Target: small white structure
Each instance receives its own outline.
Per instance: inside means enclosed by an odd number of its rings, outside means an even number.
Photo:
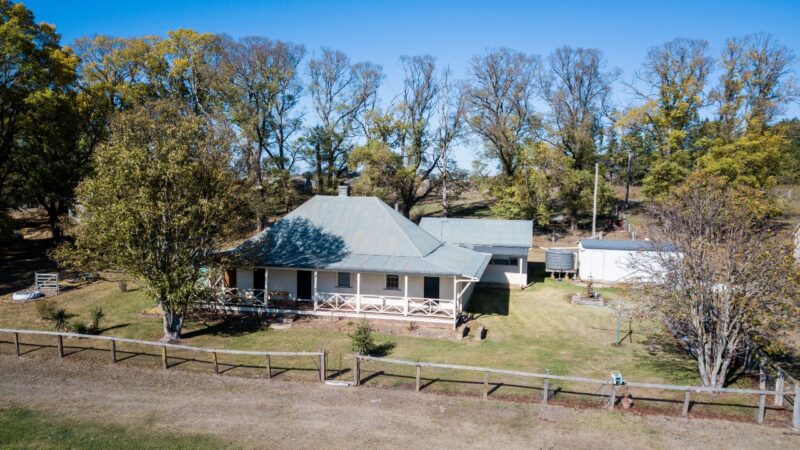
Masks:
[[[646,274],[639,270],[636,266],[658,264],[655,252],[664,252],[675,253],[673,247],[668,245],[658,245],[650,241],[630,240],[605,240],[588,239],[580,241],[578,249],[578,276],[581,281],[591,281],[607,283],[628,282],[650,278],[650,273]],[[653,273],[652,269],[647,271]]]
[[[420,227],[442,242],[455,245],[475,251],[493,255],[480,279],[480,283],[496,284],[520,287],[527,285],[528,265],[528,252],[532,245],[533,223],[528,220],[507,220],[451,218],[423,217],[420,223]]]

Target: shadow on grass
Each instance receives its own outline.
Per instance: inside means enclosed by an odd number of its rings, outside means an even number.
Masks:
[[[646,334],[643,343],[646,349],[637,351],[636,355],[639,366],[652,370],[669,380],[673,382],[693,384],[697,382],[697,367],[695,362],[678,343],[673,337],[664,333]]]
[[[246,315],[239,316],[229,315],[204,315],[192,317],[196,320],[201,321],[204,327],[194,330],[182,333],[182,338],[187,339],[206,335],[229,337],[240,336],[258,331],[264,328],[264,325],[258,317]]]
[[[475,291],[465,312],[468,316],[468,320],[475,320],[484,316],[492,316],[496,315],[505,316],[509,316],[510,292],[509,288],[479,287]]]

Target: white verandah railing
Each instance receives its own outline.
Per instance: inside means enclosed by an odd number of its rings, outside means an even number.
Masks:
[[[389,314],[407,317],[412,316],[434,317],[452,319],[456,317],[457,313],[456,301],[449,299],[439,299],[359,294],[339,293],[317,293],[312,300],[304,300],[293,298],[291,294],[274,292],[258,289],[215,288],[212,305],[224,307],[233,307],[242,306],[268,309],[272,308],[277,309],[285,308],[290,303],[309,307],[313,301],[313,311],[323,311],[355,313],[368,313]]]
[[[343,311],[365,313],[370,312],[408,316],[422,316],[431,317],[454,318],[457,313],[456,302],[451,299],[438,299],[374,295],[339,293],[318,293],[314,300],[314,310]]]

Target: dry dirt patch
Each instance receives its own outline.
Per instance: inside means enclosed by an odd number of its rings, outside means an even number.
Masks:
[[[342,388],[313,383],[282,382],[196,374],[68,361],[51,361],[0,355],[0,399],[3,403],[58,413],[85,420],[116,423],[128,426],[176,432],[207,433],[245,447],[298,448],[323,447],[334,448],[447,448],[467,446],[478,448],[539,448],[560,447],[599,448],[623,445],[629,448],[678,448],[693,447],[716,448],[800,448],[800,436],[777,428],[712,420],[630,415],[592,410],[576,410],[554,406],[523,404],[369,388]]]

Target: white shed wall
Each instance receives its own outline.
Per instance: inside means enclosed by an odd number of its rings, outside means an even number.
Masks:
[[[649,252],[621,250],[586,249],[582,247],[578,253],[578,275],[580,280],[588,281],[590,277],[593,281],[605,282],[608,283],[626,281],[633,281],[637,279],[645,279],[649,277],[631,266],[632,262],[646,258]]]

